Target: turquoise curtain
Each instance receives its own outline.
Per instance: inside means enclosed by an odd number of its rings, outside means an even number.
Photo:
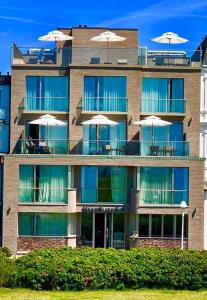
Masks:
[[[96,203],[97,201],[97,187],[98,189],[97,182],[97,167],[93,166],[83,166],[85,167],[81,167],[81,202],[84,203]]]
[[[86,76],[84,79],[84,101],[83,106],[84,110],[89,111],[121,111],[125,112],[127,108],[126,97],[126,76]]]
[[[9,125],[7,125],[3,123],[1,124],[0,122],[0,151],[1,153],[5,153],[9,152]]]
[[[33,236],[34,234],[34,217],[33,213],[19,213],[18,216],[18,220],[19,236]]]
[[[87,77],[84,77],[84,93],[83,106],[83,110],[86,111],[98,111],[98,100],[97,102],[98,96],[98,77],[89,76],[85,76]]]
[[[182,113],[185,112],[185,102],[183,101],[184,99],[184,79],[171,79],[171,85],[172,93],[170,103],[170,111],[173,112],[178,112]]]
[[[68,111],[68,95],[69,91],[68,86],[68,78],[63,76],[44,76],[46,77],[42,77],[42,81],[44,81],[44,97],[43,104],[44,102],[44,107],[42,107],[42,110],[66,111]]]
[[[40,108],[40,77],[28,76],[26,78],[26,96],[24,105],[26,110],[39,110]]]
[[[111,180],[112,198],[112,202],[117,203],[126,203],[127,193],[127,168],[125,167],[111,167]]]
[[[64,76],[27,76],[26,79],[26,91],[25,108],[28,110],[46,110],[51,111],[49,110],[60,111],[68,111],[69,102],[68,97],[69,92],[68,83],[68,77]]]
[[[143,78],[142,81],[142,96],[141,111],[144,112],[163,112],[168,111],[167,108],[168,102],[167,104],[168,94],[168,79],[162,78]]]
[[[67,154],[68,152],[68,124],[61,126],[39,126],[40,128],[40,138],[44,138],[46,141],[49,148],[49,151],[54,154]]]
[[[50,214],[35,214],[35,224],[36,222],[35,231],[35,235],[38,236],[67,236],[67,232],[68,232],[67,228],[68,222],[68,215],[66,214],[56,214],[52,213]]]
[[[182,168],[173,168],[173,175],[174,173],[173,180],[173,191],[174,189],[173,196],[173,203],[179,205],[180,205],[181,201],[185,201],[188,205],[189,201],[189,169],[184,167],[180,167]]]
[[[39,166],[39,188],[38,201],[41,202],[65,203],[67,203],[68,197],[68,190],[67,192],[68,184],[68,170],[67,166]]]
[[[19,202],[22,203],[30,203],[34,201],[34,168],[33,166],[25,165],[20,165],[19,172]]]
[[[140,170],[140,202],[142,205],[147,204],[172,204],[172,168],[152,167],[141,167]]]

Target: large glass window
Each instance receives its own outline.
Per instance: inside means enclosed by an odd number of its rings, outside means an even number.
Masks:
[[[82,199],[82,202],[89,203],[104,202],[125,203],[127,194],[127,171],[126,167],[108,167],[102,166],[98,167],[92,166],[84,166],[81,170]]]
[[[177,112],[182,113],[185,111],[184,90],[184,79],[180,78],[142,78],[142,91],[141,112]]]
[[[121,111],[125,112],[127,110],[126,93],[126,77],[122,76],[86,76],[84,79],[84,90],[83,109],[87,111]]]
[[[19,199],[20,203],[41,202],[49,203],[52,202],[63,203],[67,203],[68,199],[68,176],[69,166],[38,166],[20,165],[19,172]]]
[[[140,237],[165,238],[181,238],[182,219],[182,215],[144,215],[140,214],[139,217],[139,226],[138,230],[139,234]],[[184,237],[187,238],[188,236],[188,217],[189,216],[185,215],[184,224]]]
[[[189,150],[188,143],[184,142],[183,135],[183,123],[179,122],[173,122],[170,126],[160,127],[154,127],[153,132],[153,137],[152,134],[152,128],[149,126],[141,126],[141,155],[153,155],[153,149],[157,148],[158,150],[157,155],[172,156],[189,156]],[[153,139],[153,144],[152,142]]]
[[[19,236],[67,236],[68,215],[66,214],[57,214],[53,213],[49,214],[39,213],[40,214],[34,213],[19,213]]]
[[[121,121],[123,122],[119,122],[116,126],[99,126],[99,128],[98,128],[94,125],[84,125],[83,134],[84,132],[83,145],[83,153],[86,154],[106,154],[117,155],[123,153],[123,149],[126,144],[126,121]]]
[[[188,181],[189,181],[188,168],[176,168],[154,167],[140,167],[140,204],[143,205],[180,205],[181,201],[188,203],[188,188],[189,190]]]
[[[84,246],[92,246],[93,234],[93,214],[91,213],[82,213],[81,216],[81,241]]]
[[[26,88],[25,109],[30,110],[36,110],[59,111],[68,111],[68,107],[69,103],[68,98],[69,93],[68,82],[68,77],[64,76],[26,76]]]

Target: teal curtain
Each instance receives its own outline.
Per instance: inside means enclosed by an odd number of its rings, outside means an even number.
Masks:
[[[68,215],[66,214],[56,214],[52,213],[50,214],[35,214],[35,224],[36,222],[35,231],[35,235],[38,236],[67,236]]]
[[[40,108],[40,84],[39,77],[29,76],[27,76],[26,79],[26,96],[24,105],[26,110],[39,110]]]
[[[26,91],[25,108],[28,110],[46,110],[51,111],[49,110],[60,111],[68,111],[69,102],[68,97],[69,92],[68,81],[68,77],[64,76],[27,76],[26,79]]]
[[[126,76],[86,76],[84,79],[84,101],[83,106],[84,110],[89,111],[121,111],[125,112],[127,108],[126,97]]]
[[[8,125],[10,117],[9,119],[10,100],[10,86],[8,85],[0,85],[0,111],[1,109],[0,119],[5,120],[3,121]]]
[[[68,152],[68,124],[61,126],[39,126],[40,128],[40,138],[44,138],[46,141],[49,148],[50,153],[57,154],[67,154]]]
[[[68,111],[68,95],[69,91],[68,86],[68,77],[60,76],[46,76],[41,78],[44,82],[44,97],[43,99],[44,107],[42,107],[42,110],[66,111]]]
[[[172,168],[152,167],[141,167],[140,170],[140,202],[142,205],[147,204],[172,204]]]
[[[65,203],[67,203],[68,197],[68,190],[67,192],[68,184],[68,170],[67,166],[39,166],[39,188],[38,201],[41,202]]]
[[[127,168],[125,167],[111,167],[111,180],[112,198],[112,202],[117,203],[126,203],[127,193]]]
[[[142,94],[141,111],[144,112],[163,112],[167,111],[167,107],[168,103],[167,104],[168,94],[168,79],[162,78],[143,78],[142,81]]]
[[[29,203],[34,202],[34,168],[33,166],[25,165],[20,165],[19,172],[19,202],[22,203]]]
[[[184,92],[184,79],[172,79],[171,81],[171,85],[172,93],[170,103],[170,111],[173,112],[178,112],[182,113],[185,112]]]
[[[98,189],[97,182],[97,167],[93,166],[83,166],[85,167],[81,167],[81,202],[84,203],[96,203],[97,201],[97,187]]]
[[[34,217],[33,213],[19,213],[18,216],[18,220],[19,236],[33,236],[34,234]]]
[[[84,77],[84,93],[83,106],[83,110],[86,111],[97,111],[99,110],[98,105],[99,104],[97,98],[98,100],[98,77],[89,76],[85,76],[87,77]]]

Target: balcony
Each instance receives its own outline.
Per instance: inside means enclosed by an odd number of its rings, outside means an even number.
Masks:
[[[138,64],[144,66],[148,66],[152,67],[156,66],[161,67],[165,66],[170,67],[200,67],[202,63],[202,51],[200,50],[193,51],[191,50],[186,51],[180,50],[160,50],[162,49],[152,50],[146,48],[148,47],[141,47],[139,48],[138,49]]]
[[[98,65],[102,64],[111,65],[128,65],[151,66],[149,67],[157,66],[194,67],[200,67],[202,60],[202,51],[178,51],[156,50],[151,50],[143,47],[127,48],[101,48],[97,42],[97,47],[65,47],[61,48],[35,47],[18,47],[13,43],[11,62],[12,65],[23,65],[27,64],[34,65],[60,66],[62,65],[66,66],[70,64],[91,65]]]
[[[188,204],[189,194],[188,190],[165,190],[153,189],[151,190],[140,190],[139,192],[138,201],[138,205],[139,207],[144,206],[167,206],[180,207],[180,205],[181,201],[185,201]]]
[[[128,110],[128,105],[127,98],[121,97],[114,97],[116,98],[110,97],[93,97],[89,98],[81,98],[77,108],[82,112],[80,113],[94,113],[101,112],[122,113],[126,113]]]
[[[141,113],[147,114],[150,113],[159,113],[166,114],[164,113],[171,114],[184,114],[186,110],[186,101],[183,99],[141,99]]]
[[[48,112],[56,112],[60,113],[63,112],[67,113],[68,111],[69,102],[68,97],[24,97],[21,102],[18,109],[19,111],[19,116],[23,113],[29,113]]]
[[[33,140],[34,145],[31,146],[28,140],[23,139],[19,139],[13,151],[13,154],[44,154],[48,155],[59,154],[84,155],[129,156],[185,156],[189,156],[189,143],[182,141],[156,141],[152,146],[152,142],[146,141],[120,141],[98,140],[100,141],[92,140],[94,141],[88,140],[71,141],[65,140],[46,140],[47,147],[39,146],[40,140]]]

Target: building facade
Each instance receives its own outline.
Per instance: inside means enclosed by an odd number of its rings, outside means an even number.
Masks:
[[[2,195],[3,191],[3,166],[4,154],[9,152],[9,140],[10,108],[10,91],[11,81],[11,77],[8,72],[7,75],[1,75],[0,73],[0,246],[2,243],[2,227],[3,199]]]
[[[204,245],[203,230],[204,162],[200,155],[199,141],[200,127],[200,81],[201,69],[199,61],[183,57],[183,52],[169,54],[138,48],[138,31],[133,29],[112,29],[113,32],[126,38],[125,41],[107,44],[103,42],[92,42],[91,38],[107,30],[106,28],[75,27],[58,29],[67,34],[72,35],[74,39],[53,49],[43,48],[22,49],[13,44],[11,100],[11,125],[10,153],[5,156],[4,174],[3,245],[9,247],[14,254],[26,252],[39,247],[64,245],[75,247],[87,246],[123,248],[156,246],[175,248],[181,246],[182,209],[179,204],[184,200],[189,207],[185,210],[184,235],[184,247],[190,249],[203,249]],[[133,124],[151,115],[154,115],[172,123],[168,126],[152,128]],[[81,123],[97,115],[103,115],[116,122],[116,126],[102,125],[85,125]],[[61,126],[46,126],[29,123],[47,114],[65,123]]]

